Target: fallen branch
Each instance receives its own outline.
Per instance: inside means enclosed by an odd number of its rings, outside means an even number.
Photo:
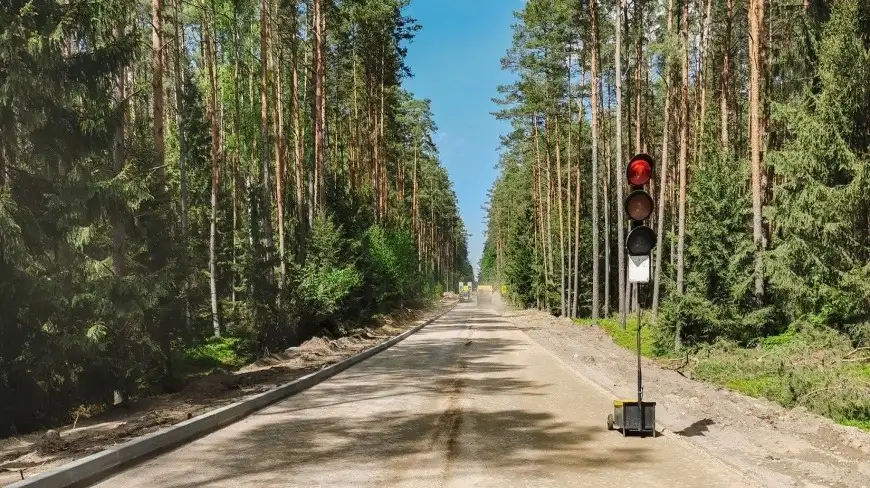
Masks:
[[[671,366],[663,365],[662,368],[673,371],[679,372],[688,365],[690,360],[688,351],[685,356],[686,357],[680,358],[668,359],[665,361],[671,362],[680,361],[680,364],[676,366]]]
[[[847,388],[842,385],[838,385],[840,386],[820,388],[809,392],[801,396],[798,403],[802,404],[804,400],[805,400],[811,397],[825,392],[843,390]]]
[[[864,347],[860,347],[856,348],[844,356],[844,359],[854,355],[855,354],[861,351],[865,351],[866,350],[870,351],[870,346],[866,346]]]
[[[839,362],[855,362],[870,361],[870,355],[866,357],[851,358],[845,359],[843,359]]]

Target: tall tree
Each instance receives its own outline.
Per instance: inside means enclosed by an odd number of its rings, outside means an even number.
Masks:
[[[209,9],[203,4],[203,15],[202,22],[204,53],[207,77],[209,86],[208,117],[210,121],[211,146],[211,204],[209,242],[209,265],[211,309],[213,333],[215,337],[221,337],[221,321],[219,310],[217,284],[218,277],[217,262],[217,240],[218,198],[220,175],[220,157],[219,153],[220,141],[217,101],[217,84],[215,62],[215,51],[212,36],[212,22]]]
[[[324,195],[325,163],[325,138],[324,134],[325,114],[325,101],[324,80],[325,76],[324,55],[324,32],[325,20],[322,10],[322,0],[312,0],[312,20],[314,59],[314,147],[315,169],[315,190],[314,203],[319,209],[323,203]]]
[[[615,164],[618,168],[623,164],[622,115],[623,106],[622,101],[622,41],[623,19],[626,6],[626,0],[619,0],[619,8],[616,14],[616,40],[614,56],[616,101],[615,124],[616,137],[615,144]],[[623,219],[621,213],[617,213],[616,221],[618,273],[618,296],[621,328],[625,328],[628,309],[626,286],[626,272]],[[623,183],[621,178],[617,178],[615,183],[616,189],[616,202],[618,207],[623,200]]]
[[[164,67],[163,61],[165,56],[163,38],[163,0],[152,0],[152,79],[153,121],[154,145],[157,157],[157,165],[156,170],[158,175],[162,175],[165,171],[164,165],[165,145],[165,135],[164,130],[165,114],[163,81]]]
[[[663,275],[662,270],[662,257],[664,253],[663,243],[668,191],[669,152],[671,112],[671,101],[673,97],[673,86],[674,80],[671,60],[667,58],[663,77],[665,90],[664,97],[663,128],[661,158],[661,168],[659,172],[659,185],[658,212],[656,220],[657,226],[657,241],[655,251],[655,260],[652,311],[657,316],[660,300],[660,292]],[[669,40],[672,36],[674,0],[669,0],[667,15],[667,36]]]
[[[762,185],[763,135],[765,129],[762,124],[764,107],[762,106],[765,50],[764,45],[765,28],[764,23],[764,0],[749,0],[748,12],[749,40],[749,68],[750,73],[749,94],[749,127],[751,151],[752,224],[755,253],[754,291],[757,298],[761,299],[764,294],[763,251],[765,247],[763,228],[762,201]]]
[[[676,288],[679,295],[684,294],[685,255],[686,203],[687,168],[689,136],[689,26],[690,0],[683,0],[682,7],[680,41],[682,68],[680,124],[679,169],[678,231],[677,256],[677,269]],[[679,349],[680,334],[677,330],[676,338],[677,349]]]
[[[599,116],[599,63],[598,59],[599,39],[597,0],[590,0],[591,28],[592,37],[590,63],[591,63],[590,84],[592,147],[592,243],[592,294],[591,315],[593,319],[599,319],[599,301],[600,297],[599,286],[600,273],[599,268],[600,259],[599,216],[599,162],[598,158],[600,133]]]

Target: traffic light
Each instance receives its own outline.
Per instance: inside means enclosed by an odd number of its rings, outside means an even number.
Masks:
[[[631,221],[630,228],[626,241],[626,246],[629,256],[649,256],[656,243],[656,233],[644,222],[651,216],[654,209],[654,200],[645,188],[651,179],[654,168],[654,160],[647,154],[641,153],[634,156],[627,165],[626,177],[631,189],[624,203],[625,211]]]

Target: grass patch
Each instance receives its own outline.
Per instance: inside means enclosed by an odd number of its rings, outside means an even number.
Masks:
[[[813,329],[801,331],[790,330],[785,333],[764,339],[754,348],[742,348],[730,343],[723,342],[701,348],[695,352],[692,370],[694,377],[755,397],[769,399],[789,408],[800,406],[843,424],[870,430],[870,365],[857,361],[848,361],[852,347],[844,335],[830,329]]]
[[[845,419],[837,422],[843,425],[855,427],[859,428],[866,431],[870,432],[870,420],[864,420]]]
[[[608,334],[616,344],[632,351],[637,351],[637,321],[635,316],[627,321],[625,331],[621,327],[618,318],[605,318],[597,320],[585,319],[574,319],[578,324],[586,326],[598,326]],[[643,321],[643,326],[641,332],[641,351],[643,356],[650,357],[656,357],[653,345],[652,331],[649,326],[647,321]]]
[[[182,352],[181,361],[187,370],[208,370],[216,368],[237,369],[252,361],[252,357],[245,350],[243,343],[240,338],[230,337],[223,337],[219,338],[212,338],[201,344],[186,349]]]

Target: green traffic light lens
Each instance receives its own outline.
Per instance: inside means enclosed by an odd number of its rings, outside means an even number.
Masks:
[[[626,245],[629,255],[648,255],[655,246],[656,242],[656,233],[646,226],[640,226],[631,230],[626,239]]]

